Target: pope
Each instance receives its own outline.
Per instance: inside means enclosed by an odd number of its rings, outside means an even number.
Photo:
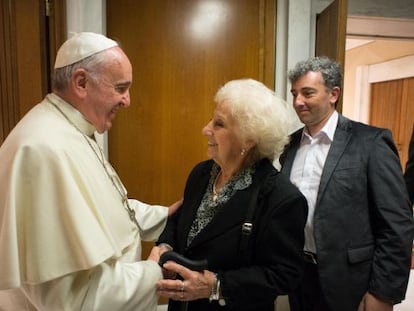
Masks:
[[[57,54],[53,78],[53,91],[27,113],[11,132],[0,148],[0,309],[11,310],[117,310],[155,310],[157,305],[156,284],[163,276],[158,263],[160,254],[165,250],[161,247],[154,247],[147,260],[141,260],[141,240],[155,241],[164,228],[168,215],[173,213],[179,206],[179,201],[169,207],[151,205],[128,198],[126,189],[105,156],[95,138],[95,132],[102,133],[109,130],[118,111],[131,105],[129,91],[132,81],[132,67],[128,58],[116,42],[102,35],[87,32],[74,35],[62,45]]]

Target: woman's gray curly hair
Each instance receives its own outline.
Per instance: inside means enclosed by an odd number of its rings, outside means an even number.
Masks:
[[[238,124],[240,129],[239,137],[244,142],[251,140],[256,144],[253,151],[253,161],[266,158],[272,161],[280,155],[284,149],[285,145],[289,142],[287,113],[286,108],[287,103],[280,98],[270,89],[260,82],[252,79],[241,79],[227,82],[224,86],[219,89],[215,97],[215,101],[217,105],[224,102],[228,104],[232,116]]]

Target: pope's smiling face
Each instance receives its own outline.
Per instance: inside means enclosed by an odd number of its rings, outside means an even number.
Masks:
[[[130,103],[130,96],[129,91],[132,81],[132,67],[127,57],[118,46],[107,51],[110,62],[102,69],[97,78],[90,76],[88,80],[88,94],[85,103],[86,107],[84,107],[83,112],[85,116],[95,127],[100,134],[111,128],[114,119],[119,109],[129,107]]]

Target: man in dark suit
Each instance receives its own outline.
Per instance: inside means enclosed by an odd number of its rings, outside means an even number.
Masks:
[[[291,310],[338,311],[387,311],[393,309],[393,305],[404,299],[410,270],[411,245],[413,240],[414,226],[411,207],[405,186],[398,154],[390,130],[377,128],[350,120],[339,114],[335,108],[341,92],[342,76],[339,64],[325,57],[316,57],[299,63],[289,73],[294,109],[305,127],[292,134],[291,141],[281,158],[282,170],[308,199],[309,211],[305,234],[304,256],[306,260],[304,276],[300,287],[290,296]]]
[[[406,166],[404,176],[405,181],[410,200],[412,204],[414,201],[414,127],[413,125],[412,135],[410,141],[408,153],[408,159],[406,163]]]

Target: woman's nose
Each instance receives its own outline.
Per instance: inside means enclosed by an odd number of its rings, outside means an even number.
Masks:
[[[211,125],[212,121],[209,121],[202,129],[202,133],[204,136],[208,136],[211,135],[212,131],[211,130]]]

